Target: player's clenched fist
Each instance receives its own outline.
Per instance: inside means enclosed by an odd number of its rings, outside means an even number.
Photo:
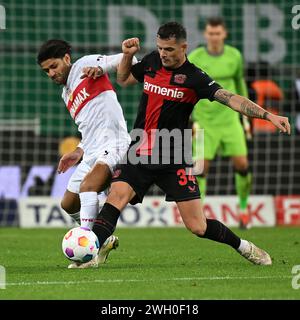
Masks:
[[[122,50],[124,54],[134,55],[140,49],[139,40],[138,38],[131,38],[124,40],[122,43]]]

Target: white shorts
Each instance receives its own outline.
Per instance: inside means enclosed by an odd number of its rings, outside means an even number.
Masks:
[[[83,159],[77,167],[70,179],[68,183],[67,190],[73,193],[79,194],[80,186],[82,181],[87,174],[93,167],[97,162],[102,162],[108,165],[113,176],[113,174],[116,166],[122,159],[128,150],[128,146],[120,148],[116,148],[110,149],[108,148],[104,150],[99,154],[98,154],[93,157],[88,156],[88,159],[83,158]]]

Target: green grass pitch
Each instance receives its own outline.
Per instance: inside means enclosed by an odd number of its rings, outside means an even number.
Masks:
[[[6,268],[6,289],[0,290],[0,299],[104,299],[108,300],[121,299],[131,300],[138,299],[259,299],[300,299],[300,289],[292,289],[292,269],[294,265],[300,265],[300,228],[277,228],[255,228],[245,231],[233,229],[242,238],[248,239],[269,252],[273,259],[273,266],[254,266],[228,246],[195,237],[183,228],[164,228],[118,229],[115,234],[120,238],[120,247],[111,253],[106,264],[97,269],[67,269],[68,262],[61,250],[61,240],[67,229],[34,229],[0,228],[0,264]]]

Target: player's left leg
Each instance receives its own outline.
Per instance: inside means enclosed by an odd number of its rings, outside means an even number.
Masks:
[[[238,249],[241,243],[240,238],[224,225],[220,222],[216,220],[212,219],[207,219],[204,214],[201,200],[196,199],[189,200],[176,202],[181,215],[183,221],[187,229],[197,236],[210,239],[219,242],[225,243],[231,246],[235,249]]]
[[[272,263],[269,255],[263,250],[258,248],[253,244],[246,240],[241,239],[227,227],[219,221],[212,219],[207,219],[204,213],[200,199],[200,192],[194,176],[192,175],[190,170],[185,170],[184,167],[178,167],[165,171],[155,179],[155,183],[167,193],[166,200],[176,202],[183,221],[187,229],[197,236],[229,245],[236,250],[243,256],[254,264],[258,264],[267,265]]]
[[[258,265],[269,265],[273,263],[268,253],[257,247],[252,242],[241,239],[227,227],[218,220],[210,219],[206,218],[203,211],[201,202],[197,199],[190,200],[177,202],[177,205],[184,223],[188,230],[189,230],[194,234],[202,238],[206,238],[211,240],[229,245],[240,253],[244,257],[251,262]]]
[[[235,185],[237,194],[239,198],[239,210],[240,228],[245,229],[250,228],[251,224],[251,218],[248,209],[248,199],[251,191],[252,185],[252,175],[249,171],[249,165],[248,161],[247,156],[232,156],[232,160],[235,171]]]
[[[95,164],[93,168],[86,174],[81,183],[80,186],[79,194],[81,206],[80,207],[80,221],[81,227],[92,229],[95,220],[99,210],[99,206],[98,193],[106,189],[110,181],[111,177],[111,173],[110,169],[107,164],[99,162]],[[98,267],[99,263],[104,263],[110,251],[118,247],[119,241],[116,236],[111,235],[105,243],[101,243],[100,249],[97,258],[90,261],[89,264],[90,267]],[[74,262],[67,267],[70,269],[77,268],[81,268],[88,263],[83,263]]]

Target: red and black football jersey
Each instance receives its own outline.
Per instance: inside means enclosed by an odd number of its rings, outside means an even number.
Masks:
[[[132,75],[140,82],[144,84],[143,91],[139,106],[137,117],[135,122],[134,129],[143,129],[146,133],[148,140],[147,144],[141,143],[138,150],[138,154],[151,155],[155,146],[155,131],[165,129],[171,131],[176,128],[182,131],[188,128],[189,118],[195,104],[201,99],[208,99],[212,101],[215,92],[222,87],[218,84],[205,73],[187,60],[178,69],[170,69],[163,67],[158,51],[154,51],[147,55],[138,63],[132,66],[131,71]],[[172,150],[175,145],[171,145]]]

